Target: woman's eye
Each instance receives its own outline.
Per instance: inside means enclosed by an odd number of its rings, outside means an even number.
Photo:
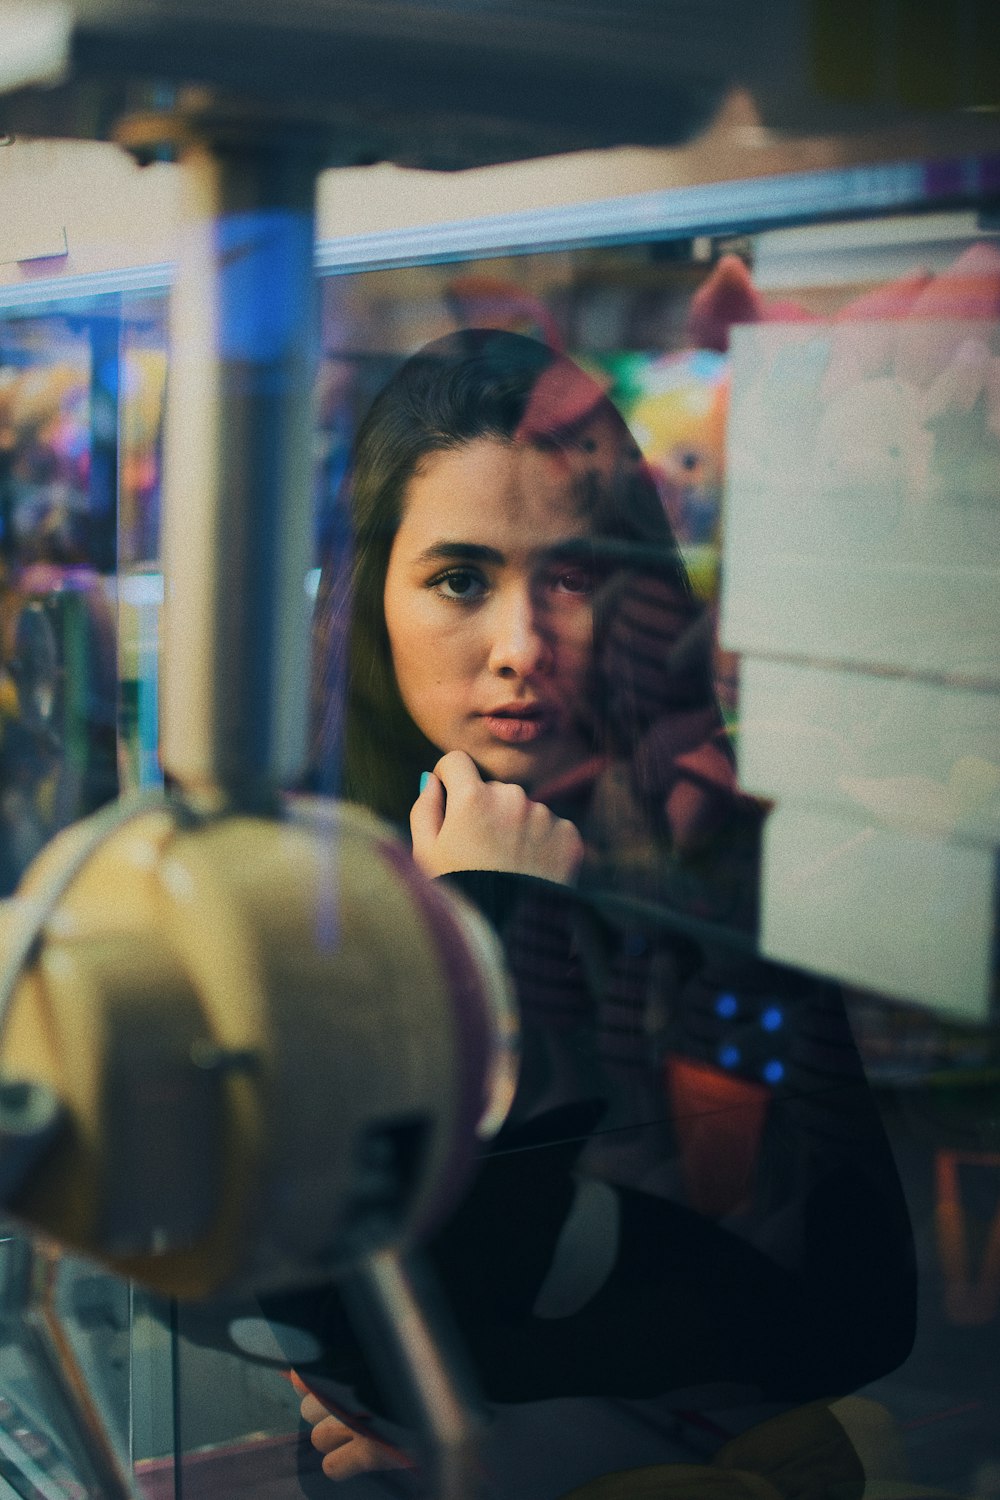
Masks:
[[[552,582],[557,591],[575,595],[586,595],[593,592],[594,584],[593,576],[588,569],[581,567],[572,567],[558,570],[553,576]]]
[[[432,580],[432,587],[445,598],[466,601],[477,599],[485,592],[485,582],[478,573],[467,569],[454,569]]]

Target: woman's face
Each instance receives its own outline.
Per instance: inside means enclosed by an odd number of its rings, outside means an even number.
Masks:
[[[428,455],[406,489],[401,522],[391,550],[384,591],[384,611],[396,679],[404,705],[419,729],[440,751],[465,750],[486,776],[519,784],[532,793],[578,764],[587,755],[586,715],[593,649],[593,578],[575,543],[590,533],[573,497],[570,472],[558,454],[541,452],[527,444],[481,438],[456,449]]]

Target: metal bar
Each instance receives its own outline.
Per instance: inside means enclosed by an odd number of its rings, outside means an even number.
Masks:
[[[178,275],[171,302],[170,339],[171,362],[165,437],[163,696],[162,758],[165,770],[191,792],[222,793],[230,805],[258,806],[272,788],[295,780],[305,762],[310,618],[305,578],[312,564],[312,396],[315,356],[314,193],[320,153],[307,142],[241,126],[189,145],[182,155],[185,210]]]
[[[414,1267],[397,1250],[381,1250],[368,1257],[345,1281],[343,1288],[348,1308],[371,1356],[379,1359],[379,1372],[390,1396],[398,1402],[403,1420],[414,1426],[430,1471],[428,1493],[432,1500],[472,1500],[482,1490],[477,1447],[486,1418],[473,1379],[448,1328],[445,1310],[426,1283],[414,1274]]]

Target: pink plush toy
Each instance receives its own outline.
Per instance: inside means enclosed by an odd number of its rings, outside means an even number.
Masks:
[[[796,322],[812,320],[813,315],[799,304],[789,300],[767,301],[753,285],[750,272],[744,261],[736,255],[728,254],[722,256],[710,276],[693,296],[686,327],[687,342],[694,348],[715,350],[722,353],[728,352],[730,329],[737,324],[768,322]]]
[[[980,501],[996,489],[995,475],[1000,469],[1000,355],[992,327],[1000,318],[1000,249],[985,241],[968,247],[945,272],[935,275],[921,268],[845,303],[833,319],[833,336],[818,393],[824,406],[811,459],[833,501],[854,487],[898,497],[911,509],[926,499],[952,492]],[[727,351],[733,325],[821,321],[795,302],[767,300],[753,285],[748,267],[736,256],[726,255],[693,298],[687,326],[688,341],[704,348]]]

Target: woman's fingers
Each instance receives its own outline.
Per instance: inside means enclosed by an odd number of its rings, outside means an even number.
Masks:
[[[384,1445],[356,1434],[350,1434],[348,1440],[325,1452],[322,1464],[323,1473],[330,1479],[344,1480],[360,1474],[377,1470],[398,1468],[403,1466]]]
[[[323,1455],[322,1470],[328,1478],[341,1481],[365,1472],[401,1467],[400,1462],[385,1445],[357,1433],[330,1414],[312,1428],[311,1441],[314,1448]]]
[[[313,1447],[323,1455],[322,1468],[325,1475],[332,1480],[344,1480],[369,1471],[409,1466],[409,1460],[386,1444],[358,1433],[330,1412],[294,1371],[289,1371],[289,1378],[294,1388],[303,1398],[300,1405],[301,1418],[312,1428],[310,1439]]]
[[[329,1453],[356,1437],[354,1430],[332,1414],[329,1410],[298,1376],[293,1370],[288,1376],[294,1388],[303,1398],[300,1403],[300,1413],[303,1420],[312,1428],[311,1441],[320,1452]]]
[[[343,1480],[365,1472],[402,1467],[404,1462],[386,1445],[358,1433],[327,1411],[317,1399],[311,1395],[304,1398],[300,1408],[303,1418],[312,1428],[310,1439],[312,1446],[323,1456],[322,1467],[324,1474],[330,1479]]]
[[[304,1421],[311,1427],[330,1416],[330,1412],[311,1391],[295,1370],[288,1370],[288,1378],[295,1391],[302,1397],[300,1404],[300,1413]]]
[[[445,790],[450,798],[472,795],[485,784],[474,761],[465,751],[456,750],[445,753],[434,767],[434,775]]]
[[[304,1421],[313,1426],[330,1416],[329,1410],[313,1395],[309,1392],[300,1403],[300,1412]]]
[[[519,785],[501,782],[484,782],[473,760],[462,751],[451,751],[440,759],[411,812],[414,859],[426,875],[435,876],[469,869],[512,871],[570,884],[575,878],[583,857],[583,844],[575,825],[552,814],[543,804],[533,801]]]
[[[311,1438],[312,1446],[323,1455],[322,1470],[329,1479],[343,1480],[365,1472],[404,1467],[404,1460],[385,1444],[357,1433],[329,1413],[313,1427]]]
[[[311,1440],[313,1447],[323,1454],[329,1454],[354,1441],[365,1441],[350,1428],[327,1412],[321,1419],[312,1426]]]
[[[422,782],[420,792],[411,810],[410,822],[415,858],[420,862],[417,852],[431,846],[440,832],[445,814],[445,792],[441,781],[435,773],[425,773]]]

